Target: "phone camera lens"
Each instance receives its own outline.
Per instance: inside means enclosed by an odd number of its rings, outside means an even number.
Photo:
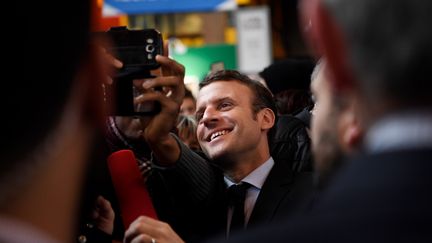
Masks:
[[[149,44],[147,45],[146,46],[146,51],[148,52],[152,52],[156,49],[155,48],[153,45]]]

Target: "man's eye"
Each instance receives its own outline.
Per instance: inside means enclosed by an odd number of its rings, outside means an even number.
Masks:
[[[221,109],[223,109],[228,108],[232,106],[232,104],[228,102],[223,102],[225,103],[221,103],[219,107]]]

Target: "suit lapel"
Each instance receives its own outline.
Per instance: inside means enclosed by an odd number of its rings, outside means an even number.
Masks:
[[[293,174],[287,163],[279,162],[275,162],[275,163],[268,176],[261,190],[256,202],[248,223],[248,226],[258,223],[263,223],[271,221],[274,215],[277,211],[283,199],[289,194],[290,190],[290,186],[293,182]]]

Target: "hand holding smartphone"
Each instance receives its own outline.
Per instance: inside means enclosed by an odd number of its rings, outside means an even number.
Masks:
[[[114,77],[114,84],[106,88],[106,100],[113,103],[112,116],[147,116],[157,114],[160,110],[160,105],[156,102],[149,102],[145,104],[134,104],[134,99],[141,95],[145,95],[146,91],[138,85],[136,80],[143,80],[153,78],[150,71],[156,69],[160,66],[155,59],[157,55],[163,55],[163,41],[160,32],[154,29],[130,30],[123,26],[121,27],[114,27],[104,33],[111,42],[111,47],[107,49],[110,54],[123,63],[122,67]]]

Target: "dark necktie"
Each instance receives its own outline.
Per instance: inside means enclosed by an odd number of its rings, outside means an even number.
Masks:
[[[245,228],[245,224],[244,203],[247,189],[250,187],[250,184],[242,182],[242,183],[237,185],[235,184],[228,188],[228,200],[229,206],[233,206],[233,213],[232,215],[230,228],[229,232],[232,232],[236,230],[243,229]]]

